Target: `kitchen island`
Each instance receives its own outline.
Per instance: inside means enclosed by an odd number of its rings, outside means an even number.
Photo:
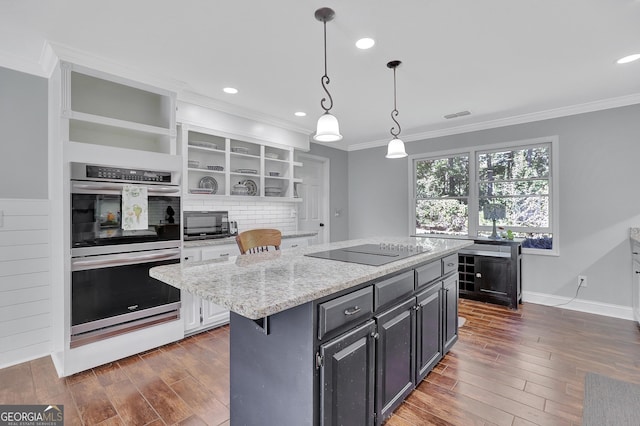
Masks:
[[[228,308],[231,312],[231,425],[277,424],[282,425],[381,424],[440,359],[457,339],[457,252],[473,241],[427,238],[384,238],[346,241],[318,246],[233,257],[218,261],[164,266],[151,269],[150,276]],[[364,244],[377,245],[381,242],[398,250],[411,250],[411,255],[380,266],[373,266],[305,256],[312,253],[346,248]]]

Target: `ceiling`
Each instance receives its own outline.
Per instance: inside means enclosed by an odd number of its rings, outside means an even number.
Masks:
[[[313,17],[316,8],[333,7],[337,17],[327,25],[329,89],[335,102],[332,112],[339,120],[344,140],[332,145],[345,150],[386,144],[392,124],[390,113],[393,108],[393,72],[385,66],[390,59],[403,61],[397,71],[397,104],[403,139],[409,141],[433,135],[606,107],[640,103],[640,60],[623,66],[614,62],[622,56],[640,52],[640,0],[454,0],[406,0],[395,2],[377,0],[321,1],[280,0],[265,1],[167,0],[0,0],[0,64],[31,70],[43,65],[43,46],[50,42],[55,51],[75,52],[77,57],[93,58],[169,84],[185,96],[195,93],[211,98],[221,109],[270,121],[309,134],[315,130],[315,122],[322,112],[323,25]],[[367,36],[376,39],[375,47],[364,51],[353,46],[357,39]],[[446,120],[444,115],[469,110],[472,115]],[[240,93],[230,96],[221,90],[230,85]],[[306,111],[307,117],[294,117],[295,111]]]

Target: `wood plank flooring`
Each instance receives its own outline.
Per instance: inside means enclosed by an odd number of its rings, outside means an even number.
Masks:
[[[581,425],[585,373],[589,371],[640,384],[640,327],[634,322],[525,303],[516,312],[502,307],[461,299],[459,314],[467,320],[460,330],[460,338],[451,351],[385,423],[389,426],[435,425]],[[172,344],[62,379],[58,378],[50,358],[46,357],[0,370],[0,404],[64,404],[66,425],[229,425],[229,328],[221,327]]]

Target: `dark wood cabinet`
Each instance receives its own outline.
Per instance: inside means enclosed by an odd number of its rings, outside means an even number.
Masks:
[[[516,310],[521,300],[521,266],[522,258],[521,245],[520,241],[498,240],[475,240],[475,244],[459,252],[459,287],[460,297],[504,305]]]
[[[403,401],[415,386],[415,364],[414,360],[415,342],[415,297],[412,297],[383,313],[375,316],[378,335],[376,346],[376,413],[383,419],[387,418]]]
[[[442,303],[443,305],[443,353],[447,353],[451,348],[458,338],[458,278],[456,275],[452,275],[443,281],[442,285],[443,299]]]
[[[321,388],[320,393],[320,413],[321,425],[372,425],[374,421],[374,392],[375,350],[375,322],[372,320],[319,347],[323,362],[320,371]]]
[[[416,383],[419,383],[433,368],[443,358],[443,328],[442,323],[443,313],[442,294],[443,294],[441,282],[437,282],[417,295],[417,346],[416,344],[417,374]]]

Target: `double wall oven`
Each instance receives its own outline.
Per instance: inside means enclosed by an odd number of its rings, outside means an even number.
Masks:
[[[149,276],[150,267],[180,262],[180,220],[181,204],[178,172],[144,170],[75,163],[71,164],[71,348],[145,327],[179,319],[181,291]],[[130,192],[140,197],[133,207],[128,205]],[[130,226],[134,219],[139,226]]]

